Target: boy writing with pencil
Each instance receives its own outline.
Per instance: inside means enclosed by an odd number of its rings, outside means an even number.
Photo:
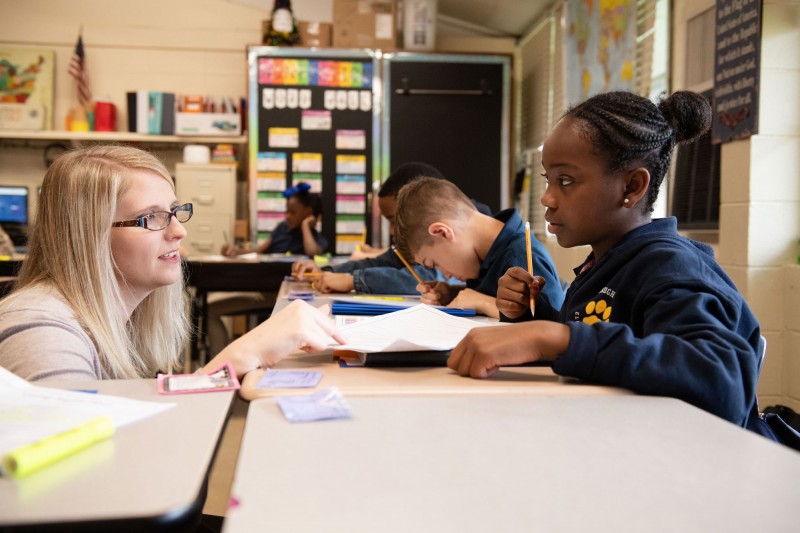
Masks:
[[[523,221],[515,209],[507,209],[492,217],[479,212],[461,190],[451,182],[421,177],[404,186],[399,192],[395,217],[395,237],[401,255],[426,267],[438,269],[447,277],[454,277],[465,284],[453,284],[437,281],[418,284],[417,289],[422,295],[422,303],[473,309],[492,318],[500,316],[495,301],[498,279],[512,266],[527,268],[527,256],[531,254],[532,269],[537,277],[544,298],[555,308],[560,308],[564,297],[560,281],[549,254],[542,244],[534,239],[527,247]]]
[[[441,273],[418,264],[407,270],[391,249],[387,249],[375,256],[320,268],[311,260],[302,260],[295,263],[292,268],[293,275],[301,278],[312,273],[322,273],[313,279],[315,289],[321,292],[348,292],[353,290],[366,294],[417,294],[416,286],[423,280],[445,280]],[[425,176],[442,180],[446,179],[437,168],[424,163],[410,162],[401,165],[386,179],[378,193],[378,202],[381,213],[389,223],[389,233],[393,236],[397,194],[404,185],[417,178]],[[475,203],[484,208],[483,204]]]

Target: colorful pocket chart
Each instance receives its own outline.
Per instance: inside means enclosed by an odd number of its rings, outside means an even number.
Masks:
[[[365,195],[367,191],[366,178],[364,175],[336,175],[336,193],[343,195]]]
[[[258,83],[262,85],[283,85],[336,87],[351,88],[372,88],[372,64],[368,62],[269,58],[260,58],[258,64]]]

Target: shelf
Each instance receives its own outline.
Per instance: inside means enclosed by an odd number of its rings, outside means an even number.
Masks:
[[[247,144],[247,135],[227,136],[219,135],[215,136],[155,135],[125,132],[80,132],[48,130],[46,131],[0,131],[0,139],[43,140],[62,140],[108,142],[172,143],[197,144],[215,143]]]

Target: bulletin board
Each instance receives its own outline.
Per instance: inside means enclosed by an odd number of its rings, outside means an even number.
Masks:
[[[369,205],[379,146],[377,140],[378,113],[375,103],[376,60],[372,51],[262,47],[251,47],[248,51],[249,77],[249,122],[248,165],[251,201],[251,233],[259,241],[267,238],[274,227],[284,219],[286,200],[281,194],[285,189],[300,182],[310,183],[312,192],[320,193],[324,205],[320,230],[328,241],[330,253],[349,254],[361,243],[370,238]]]

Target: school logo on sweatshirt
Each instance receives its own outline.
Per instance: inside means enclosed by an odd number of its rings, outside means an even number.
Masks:
[[[602,296],[600,296],[595,300],[588,302],[584,310],[586,316],[581,321],[590,325],[591,325],[601,321],[608,322],[612,312],[612,307],[609,301],[615,297],[615,291],[605,287],[600,292]]]

